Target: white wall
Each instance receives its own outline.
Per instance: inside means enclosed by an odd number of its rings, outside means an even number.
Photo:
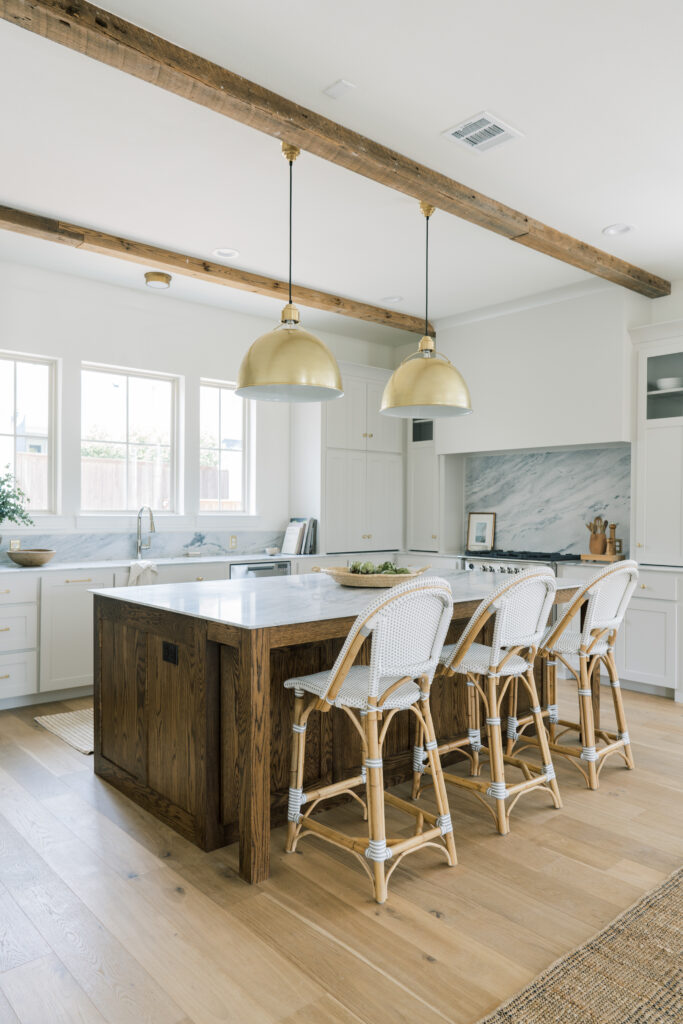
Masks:
[[[539,296],[506,309],[484,311],[437,325],[437,344],[463,374],[470,388],[473,412],[467,417],[437,421],[437,450],[441,453],[478,452],[629,441],[632,437],[631,402],[632,360],[628,326],[649,314],[649,303],[618,287],[589,282],[585,288],[554,295]]]
[[[272,321],[174,299],[170,293],[125,289],[69,275],[0,262],[0,349],[59,359],[61,451],[63,455],[59,517],[39,517],[40,529],[130,529],[130,517],[79,517],[80,365],[85,361],[180,375],[185,395],[183,446],[185,451],[185,515],[158,517],[160,528],[229,527],[225,517],[196,517],[198,486],[198,384],[200,377],[235,381],[242,356],[252,340],[273,327]],[[289,454],[290,410],[287,404],[256,403],[255,517],[230,517],[229,522],[234,528],[281,529],[289,514]],[[318,332],[339,360],[388,367],[394,366],[394,348],[363,340],[363,325],[359,322],[357,339]]]

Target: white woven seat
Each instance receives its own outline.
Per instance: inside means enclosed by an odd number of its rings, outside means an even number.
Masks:
[[[579,631],[567,630],[557,637],[553,644],[553,650],[568,655],[578,655],[581,647],[582,639],[582,635]],[[609,648],[607,639],[603,638],[594,643],[591,653],[601,655],[606,654]],[[540,647],[544,648],[556,627],[548,627],[544,634]]]
[[[368,700],[370,677],[370,666],[351,666],[336,696],[329,702],[337,707],[348,707],[361,710],[368,710],[370,706]],[[287,680],[284,685],[286,689],[300,689],[323,698],[330,686],[331,672],[321,672]],[[391,693],[382,705],[382,709],[408,708],[420,699],[420,687],[412,678]],[[402,678],[401,676],[386,676],[379,679],[379,694],[383,693]]]
[[[300,837],[315,834],[357,856],[372,879],[376,902],[385,902],[389,876],[403,857],[427,846],[440,848],[451,867],[457,863],[452,825],[430,709],[430,688],[452,615],[453,605],[449,583],[436,577],[422,577],[401,583],[377,596],[356,619],[331,669],[288,679],[283,685],[294,692],[293,734],[288,805],[287,852],[294,852]],[[382,748],[392,716],[407,710],[415,717],[424,740],[425,757],[437,782],[436,814],[384,789]],[[350,718],[360,742],[360,768],[355,776],[321,784],[317,777],[313,789],[304,789],[306,737],[312,712],[326,713],[339,708]],[[368,825],[368,840],[344,834],[310,816],[322,800],[348,793],[363,806]],[[414,817],[415,833],[386,838],[385,803]],[[370,640],[370,656],[368,665],[354,665],[365,641]],[[360,787],[365,790],[365,801],[354,791]]]
[[[488,673],[491,664],[492,650],[490,646],[474,642],[469,648],[458,665],[458,671],[462,673],[471,673],[477,675],[484,675]],[[522,675],[529,671],[530,663],[518,655],[512,655],[505,663],[503,674],[507,676],[517,676]],[[455,654],[457,645],[445,645],[441,653],[440,663],[448,667]]]

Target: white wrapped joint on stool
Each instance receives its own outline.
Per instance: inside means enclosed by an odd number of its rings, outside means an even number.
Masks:
[[[386,899],[388,878],[405,855],[428,846],[438,846],[452,867],[456,862],[453,831],[429,702],[430,688],[452,614],[452,597],[448,583],[436,577],[421,577],[400,584],[376,597],[356,619],[331,670],[287,680],[284,685],[295,693],[288,813],[287,851],[292,853],[301,837],[317,834],[354,855],[365,867],[372,880],[375,898],[380,904]],[[305,790],[304,784],[306,725],[312,712],[329,713],[341,708],[351,719],[361,739],[362,765],[357,776]],[[394,715],[410,710],[417,722],[418,741],[413,747],[413,772],[420,775],[427,761],[436,779],[436,814],[384,790],[382,747],[387,726]],[[362,842],[319,822],[311,813],[323,800],[346,793],[363,806],[368,832],[367,841]],[[407,838],[400,836],[387,841],[384,808],[386,803],[411,815],[415,821],[415,834]],[[366,638],[371,644],[369,665],[354,664]],[[355,790],[364,790],[365,800]]]

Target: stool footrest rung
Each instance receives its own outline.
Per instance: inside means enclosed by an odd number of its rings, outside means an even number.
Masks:
[[[430,824],[436,825],[437,816],[419,806],[397,796],[389,791],[384,791],[384,802],[416,817],[421,817]]]
[[[315,790],[304,790],[305,803],[309,804],[316,800],[324,799],[355,788],[361,785],[365,785],[365,778],[361,775],[356,776],[323,786]]]

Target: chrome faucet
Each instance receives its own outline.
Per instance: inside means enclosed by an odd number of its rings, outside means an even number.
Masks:
[[[142,506],[137,513],[137,557],[139,560],[142,550],[151,548],[151,534],[155,532],[155,525],[152,511],[149,506]],[[145,544],[142,543],[142,516],[146,510],[149,515],[149,531],[148,542]]]

